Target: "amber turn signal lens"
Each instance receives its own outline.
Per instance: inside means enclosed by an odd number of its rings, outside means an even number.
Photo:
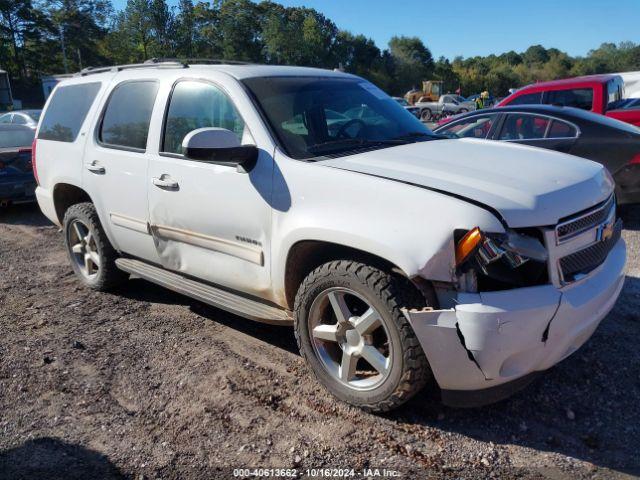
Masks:
[[[471,255],[483,241],[484,237],[479,227],[475,227],[464,235],[462,239],[458,243],[455,250],[456,266],[458,266],[468,259],[469,255]]]

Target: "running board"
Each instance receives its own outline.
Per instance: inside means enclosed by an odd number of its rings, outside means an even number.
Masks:
[[[293,320],[288,311],[253,300],[188,278],[180,274],[138,260],[126,258],[118,258],[115,263],[119,269],[179,293],[193,298],[213,306],[258,322],[280,325],[291,325]]]

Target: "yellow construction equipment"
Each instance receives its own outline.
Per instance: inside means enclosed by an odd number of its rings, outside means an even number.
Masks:
[[[423,81],[422,90],[413,89],[406,93],[404,97],[409,104],[413,105],[417,102],[421,101],[430,102],[437,102],[440,96],[443,92],[443,81],[430,80],[428,81]]]

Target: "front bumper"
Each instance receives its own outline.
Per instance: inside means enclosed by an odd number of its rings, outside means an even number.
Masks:
[[[447,310],[413,310],[405,311],[427,357],[435,378],[443,392],[443,400],[467,391],[476,400],[474,404],[489,403],[508,396],[509,388],[494,388],[501,385],[523,386],[518,380],[549,368],[574,352],[588,340],[607,313],[612,309],[623,286],[625,275],[626,247],[622,238],[612,249],[604,263],[586,277],[562,288],[549,285],[475,294],[459,294],[457,307]],[[481,401],[483,389],[487,393],[485,401]],[[506,392],[496,398],[495,391]]]

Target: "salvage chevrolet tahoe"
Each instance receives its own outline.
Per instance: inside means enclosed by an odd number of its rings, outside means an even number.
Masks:
[[[405,402],[434,377],[447,404],[475,405],[502,398],[582,346],[614,304],[624,281],[625,250],[611,176],[598,164],[547,150],[471,139],[449,140],[435,135],[377,87],[355,75],[309,68],[229,64],[202,65],[151,61],[145,64],[86,70],[58,85],[48,101],[33,146],[38,202],[46,216],[62,227],[72,268],[86,287],[107,290],[134,275],[250,319],[293,326],[300,350],[319,382],[338,398],[370,411],[387,411]]]

